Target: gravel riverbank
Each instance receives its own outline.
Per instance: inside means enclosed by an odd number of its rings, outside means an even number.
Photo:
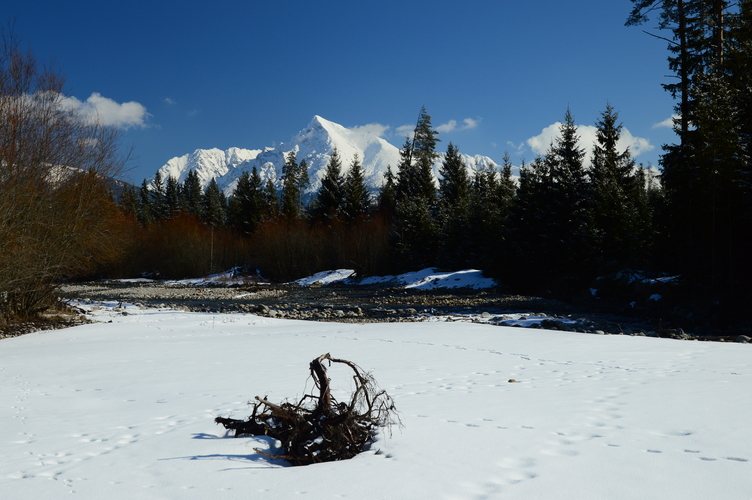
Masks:
[[[709,337],[692,335],[677,327],[668,328],[654,322],[606,313],[588,311],[564,302],[533,297],[503,294],[493,290],[413,290],[376,286],[351,286],[339,284],[323,286],[249,284],[228,286],[199,286],[161,282],[125,282],[109,281],[66,285],[62,287],[63,297],[70,300],[89,301],[115,301],[153,308],[171,308],[190,311],[225,313],[251,313],[269,317],[321,321],[355,322],[462,321],[524,327],[532,327],[606,335],[640,335],[689,340],[748,341],[743,338]]]

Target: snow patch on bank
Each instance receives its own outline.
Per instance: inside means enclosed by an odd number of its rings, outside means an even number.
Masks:
[[[424,290],[462,288],[481,289],[492,288],[498,286],[494,279],[484,277],[481,270],[469,269],[452,272],[445,272],[439,271],[435,268],[427,268],[422,270],[398,275],[378,276],[359,278],[355,277],[355,271],[351,269],[342,269],[331,271],[324,271],[296,281],[300,286],[324,285],[341,282],[351,285],[388,285],[410,289]]]
[[[351,269],[338,269],[340,270],[324,271],[320,272],[308,277],[294,281],[299,285],[303,286],[320,285],[325,285],[343,281],[352,276],[356,272]]]

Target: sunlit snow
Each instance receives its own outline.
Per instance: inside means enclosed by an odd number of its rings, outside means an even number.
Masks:
[[[441,272],[433,268],[427,268],[420,271],[407,273],[396,276],[374,277],[365,278],[358,284],[373,284],[384,283],[392,281],[407,288],[421,289],[422,290],[444,288],[469,288],[474,289],[491,288],[497,286],[496,281],[490,278],[485,278],[480,270],[469,269],[453,272]]]
[[[750,345],[683,341],[644,337],[595,335],[451,322],[364,324],[324,323],[274,319],[242,314],[214,314],[145,309],[108,303],[88,306],[96,323],[63,330],[39,332],[0,341],[0,427],[3,431],[0,459],[0,498],[275,498],[434,499],[749,499],[752,492],[752,401],[749,397],[752,373]],[[219,415],[242,419],[250,412],[246,402],[258,394],[274,401],[298,398],[311,387],[307,366],[311,359],[326,352],[361,364],[394,397],[404,424],[352,460],[293,468],[252,451],[254,447],[277,454],[277,444],[262,437],[229,438],[212,420]],[[348,391],[349,377],[330,372],[336,390]]]
[[[422,270],[394,276],[374,276],[359,278],[355,275],[355,271],[351,269],[342,269],[330,271],[323,271],[294,282],[302,286],[333,284],[337,282],[344,282],[351,285],[389,285],[419,290],[463,288],[476,289],[492,288],[498,286],[494,279],[484,277],[481,270],[469,269],[450,272],[443,272],[433,268],[427,268]]]

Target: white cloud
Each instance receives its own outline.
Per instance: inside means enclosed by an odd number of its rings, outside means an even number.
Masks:
[[[464,130],[465,129],[472,129],[477,127],[480,121],[480,119],[477,120],[469,118],[465,118],[463,121],[465,125],[461,128]]]
[[[352,131],[365,135],[373,135],[377,137],[383,137],[387,130],[391,127],[375,123],[360,126],[356,126],[351,128]]]
[[[507,141],[506,144],[517,156],[521,156],[524,153],[525,149],[525,142],[522,142],[518,144],[516,144],[511,141]]]
[[[403,125],[396,128],[395,132],[401,136],[404,137],[412,138],[414,132],[415,126],[413,125]]]
[[[103,125],[127,129],[133,127],[146,127],[145,120],[150,116],[143,105],[134,101],[122,103],[118,103],[112,99],[104,97],[100,94],[95,92],[85,101],[81,101],[75,97],[63,97],[61,104],[64,108],[76,110],[84,116],[92,120],[96,120]]]
[[[435,129],[440,133],[446,133],[454,131],[459,131],[477,128],[479,121],[471,118],[467,118],[463,120],[463,125],[457,127],[457,120],[451,120],[445,124],[440,125]]]
[[[451,120],[444,124],[435,127],[435,130],[440,133],[447,133],[455,131],[460,131],[472,129],[477,127],[481,120],[479,119],[465,118],[460,126],[456,120]],[[402,137],[407,137],[412,139],[414,133],[415,125],[407,124],[405,125],[399,126],[394,129],[395,134]]]
[[[543,129],[539,135],[530,138],[525,141],[535,154],[539,155],[543,155],[553,141],[559,134],[559,129],[562,122],[557,122]]]
[[[621,132],[621,136],[618,144],[621,149],[626,149],[628,146],[633,156],[637,156],[643,153],[651,151],[656,148],[650,143],[649,139],[634,136],[624,127]]]
[[[675,114],[670,117],[658,123],[654,124],[652,128],[673,128],[674,122],[674,120],[680,118],[678,117],[680,116]]]
[[[561,126],[561,122],[556,122],[543,129],[539,135],[529,138],[526,142],[533,152],[539,155],[545,154],[552,142],[559,137],[559,131]],[[625,151],[628,146],[633,157],[655,149],[648,139],[633,136],[627,128],[622,128],[620,137],[617,146],[620,151]],[[592,125],[577,125],[577,133],[580,137],[578,145],[586,150],[587,157],[589,157],[597,140],[597,128]]]
[[[176,103],[176,101],[168,97],[167,97],[163,99],[163,103],[164,102],[169,105],[175,105]]]
[[[455,129],[457,124],[456,120],[450,120],[448,123],[440,125],[436,127],[436,131],[440,133],[447,133]]]

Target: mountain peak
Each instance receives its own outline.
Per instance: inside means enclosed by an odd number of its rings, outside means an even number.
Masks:
[[[231,195],[237,184],[237,180],[243,172],[250,172],[255,166],[264,183],[269,178],[281,189],[282,168],[289,152],[295,151],[298,162],[305,160],[308,166],[310,185],[306,192],[310,195],[319,191],[332,150],[337,149],[343,164],[343,172],[347,172],[356,153],[364,169],[366,184],[373,192],[380,188],[388,166],[395,170],[400,160],[399,149],[385,140],[382,136],[388,128],[378,124],[372,124],[348,128],[315,114],[307,126],[293,137],[288,144],[253,150],[239,148],[198,150],[180,157],[172,158],[159,171],[165,180],[169,175],[183,183],[190,170],[195,170],[204,188],[214,179],[227,196]],[[479,165],[493,163],[489,157],[463,155],[467,166],[472,169]],[[440,158],[433,168],[434,176],[438,176]]]
[[[325,119],[319,115],[314,115],[310,123],[309,122],[309,127],[312,127],[316,125],[325,126],[328,124],[333,124],[333,122],[329,122],[331,121]]]

